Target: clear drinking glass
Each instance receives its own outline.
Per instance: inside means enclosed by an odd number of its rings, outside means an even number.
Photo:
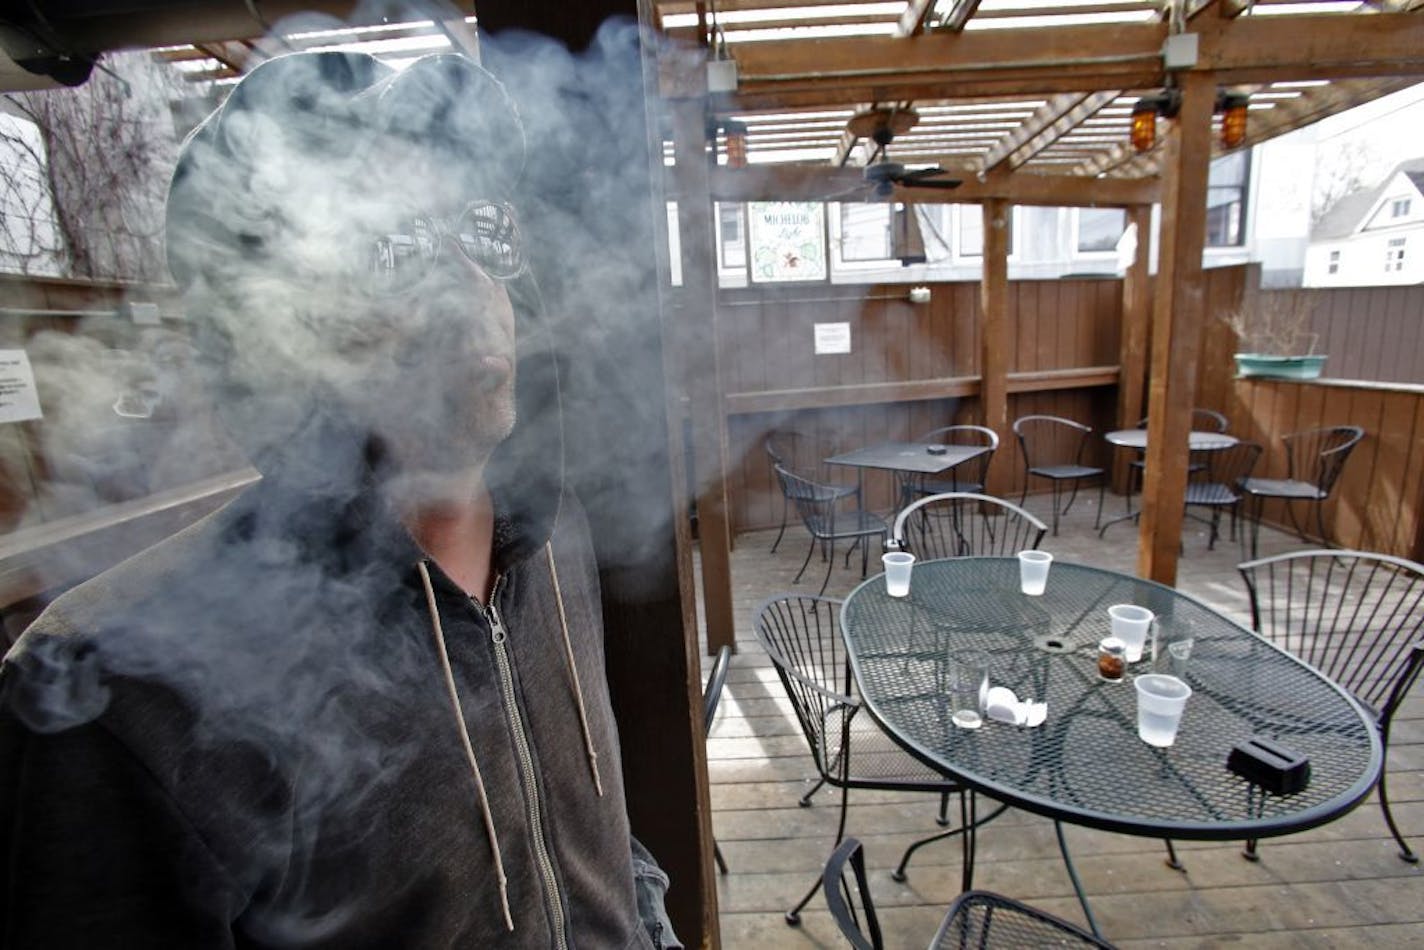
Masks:
[[[951,658],[947,665],[947,690],[951,713],[951,720],[956,727],[967,729],[977,729],[982,725],[984,696],[988,688],[987,668],[979,660],[963,658]]]

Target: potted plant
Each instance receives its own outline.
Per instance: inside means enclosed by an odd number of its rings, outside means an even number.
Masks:
[[[1238,377],[1268,377],[1298,379],[1312,379],[1320,376],[1327,355],[1314,353],[1319,335],[1311,330],[1314,305],[1306,295],[1288,291],[1266,291],[1249,295],[1240,306],[1224,315],[1223,320],[1237,334],[1238,348],[1235,357]]]

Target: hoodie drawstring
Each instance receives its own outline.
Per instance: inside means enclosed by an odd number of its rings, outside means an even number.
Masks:
[[[502,860],[502,855],[484,784],[465,720],[449,659],[430,575],[424,562],[418,562],[418,569],[422,580],[429,614],[449,697],[453,706],[461,740],[474,778],[484,822],[492,853],[502,909],[507,929],[511,932],[515,929],[508,898],[507,879]]]
[[[553,554],[551,543],[546,541],[546,554],[556,599],[566,656],[566,660],[572,680],[573,691],[583,733],[587,755],[597,795],[602,798],[603,792],[597,761],[598,757],[591,735],[577,667],[571,643],[570,634]]]

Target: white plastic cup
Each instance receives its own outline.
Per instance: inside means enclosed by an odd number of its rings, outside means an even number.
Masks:
[[[1045,592],[1047,578],[1053,555],[1047,552],[1032,550],[1025,550],[1018,553],[1021,575],[1021,589],[1024,594],[1031,596],[1040,596]]]
[[[915,557],[912,553],[904,552],[891,552],[883,555],[882,560],[885,572],[887,593],[893,597],[903,597],[909,595],[911,575]]]
[[[1129,662],[1137,662],[1141,660],[1144,650],[1148,633],[1155,615],[1152,611],[1140,606],[1129,604],[1112,605],[1108,610],[1111,621],[1112,635],[1122,640],[1125,646],[1125,659]]]
[[[1187,700],[1193,691],[1181,680],[1173,676],[1161,674],[1144,674],[1135,678],[1138,707],[1138,735],[1147,744],[1157,747],[1169,747],[1174,743]]]

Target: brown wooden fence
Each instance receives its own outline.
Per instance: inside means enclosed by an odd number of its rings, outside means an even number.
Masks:
[[[1373,287],[1261,291],[1261,296],[1282,298],[1288,304],[1298,299],[1305,301],[1312,329],[1317,335],[1316,352],[1329,354],[1324,372],[1327,377],[1382,382],[1424,384],[1424,359],[1419,355],[1424,346],[1424,284],[1399,287]]]
[[[767,432],[783,427],[816,434],[823,443],[851,448],[889,439],[909,439],[939,426],[978,421],[980,292],[977,283],[934,283],[929,304],[910,304],[905,285],[827,286],[725,292],[718,314],[719,361],[725,388],[729,447],[729,499],[733,531],[777,524],[782,504],[761,445]],[[1080,419],[1100,430],[1112,428],[1121,314],[1121,283],[1113,279],[1012,282],[1008,329],[1010,345],[1009,416],[1050,412]],[[815,355],[814,324],[839,321],[850,325],[851,353]],[[889,508],[893,500],[893,482],[887,474],[866,473],[867,505]],[[1103,461],[1107,451],[1095,442],[1092,450]],[[1021,487],[1016,463],[1011,492]],[[1017,453],[1017,446],[1006,442],[999,451]]]

